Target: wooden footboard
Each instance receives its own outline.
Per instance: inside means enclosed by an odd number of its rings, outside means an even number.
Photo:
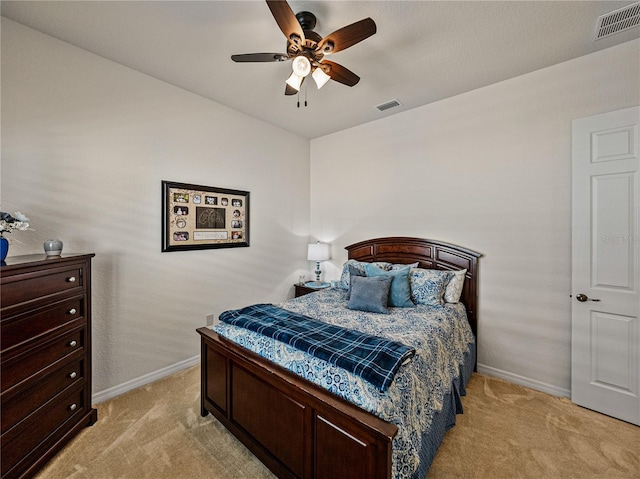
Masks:
[[[210,412],[270,469],[280,478],[317,479],[333,479],[339,476],[354,479],[391,479],[392,441],[397,432],[397,427],[378,418],[222,337],[207,328],[198,328],[201,338],[201,412],[204,417]]]

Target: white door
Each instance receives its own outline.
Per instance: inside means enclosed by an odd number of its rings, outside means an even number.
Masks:
[[[639,136],[640,108],[635,107],[573,121],[572,262],[572,401],[580,405],[629,422],[640,425],[640,327],[639,323],[640,305],[640,244],[639,237],[640,209],[638,192],[640,188],[639,155],[640,143]]]

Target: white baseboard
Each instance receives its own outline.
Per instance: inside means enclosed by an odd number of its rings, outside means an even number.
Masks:
[[[198,355],[166,367],[144,375],[116,386],[107,389],[92,395],[92,403],[97,404],[101,403],[132,390],[168,376],[187,368],[197,365],[200,361],[200,356]]]
[[[569,389],[565,389],[542,382],[506,371],[480,364],[477,364],[477,371],[481,374],[497,377],[513,383],[559,397],[570,397],[571,393]]]
[[[132,390],[196,365],[200,362],[200,356],[198,355],[126,382],[99,392],[92,395],[92,403],[97,404],[101,403]],[[571,397],[570,390],[562,388],[506,371],[481,364],[477,364],[477,371],[481,374],[492,376],[539,391],[556,396],[565,397]]]

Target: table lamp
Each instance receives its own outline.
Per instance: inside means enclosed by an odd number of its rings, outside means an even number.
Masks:
[[[330,259],[329,248],[329,244],[325,244],[318,242],[316,243],[308,245],[308,255],[307,257],[309,261],[316,261],[316,268],[315,272],[316,276],[316,281],[307,283],[308,286],[312,286],[318,287],[326,285],[320,281],[321,271],[320,266],[320,262]]]

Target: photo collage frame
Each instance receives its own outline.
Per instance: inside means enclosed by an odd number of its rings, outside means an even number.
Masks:
[[[245,191],[165,181],[162,181],[163,228],[162,235],[162,252],[217,248],[249,247],[249,192]]]

